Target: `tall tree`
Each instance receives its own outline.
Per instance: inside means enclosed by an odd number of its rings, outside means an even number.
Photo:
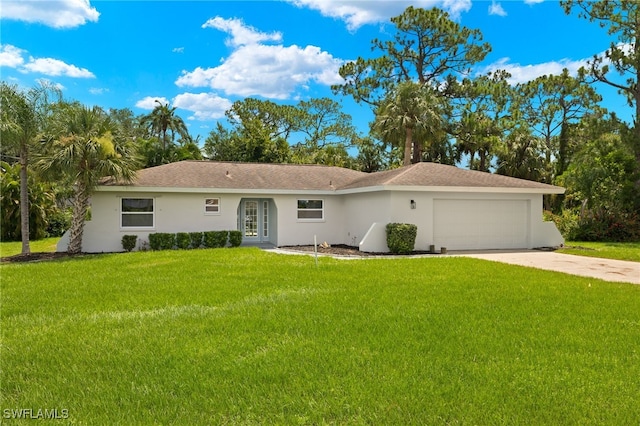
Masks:
[[[332,86],[334,92],[351,96],[358,102],[363,102],[376,106],[385,98],[388,91],[400,81],[415,81],[435,87],[441,87],[445,93],[449,77],[466,75],[472,65],[482,60],[491,49],[489,43],[482,43],[482,35],[479,30],[466,28],[451,20],[448,13],[437,8],[425,9],[410,6],[400,15],[391,19],[396,31],[391,40],[373,39],[372,50],[381,52],[381,56],[374,58],[359,58],[343,65],[339,71],[346,83]]]
[[[629,105],[635,109],[634,124],[635,137],[633,143],[636,160],[640,165],[640,19],[640,2],[633,0],[604,0],[600,1],[582,0],[561,0],[561,4],[567,14],[575,10],[579,17],[598,23],[600,27],[606,28],[608,33],[613,39],[609,47],[603,55],[595,54],[588,64],[586,72],[597,81],[604,83],[615,88],[626,97]],[[618,76],[610,72],[615,69]]]
[[[303,142],[309,149],[322,148],[328,145],[340,145],[344,147],[351,146],[357,134],[356,130],[352,123],[352,116],[341,111],[341,105],[337,102],[328,98],[315,98],[308,101],[300,101],[296,107],[300,113],[299,119],[294,128],[305,136]]]
[[[0,138],[2,142],[3,156],[8,148],[11,153],[16,154],[20,165],[20,199],[22,254],[30,254],[29,233],[29,210],[28,171],[30,147],[39,139],[49,114],[52,95],[56,95],[59,101],[60,93],[54,86],[43,84],[26,92],[21,91],[15,86],[0,82]]]
[[[375,110],[376,117],[373,126],[374,130],[378,131],[382,138],[390,141],[397,140],[396,135],[400,134],[404,135],[404,148],[403,165],[409,165],[413,162],[420,162],[421,154],[420,143],[414,143],[414,134],[419,133],[423,136],[429,133],[434,133],[441,125],[441,113],[438,103],[438,99],[433,95],[433,91],[429,86],[411,81],[403,81],[390,91],[388,96]]]
[[[135,154],[133,142],[130,138],[115,137],[113,123],[105,112],[98,107],[89,108],[78,104],[66,104],[56,112],[53,139],[45,154],[40,157],[35,166],[43,173],[58,177],[71,178],[74,186],[72,220],[69,232],[68,253],[79,253],[82,249],[83,230],[91,194],[102,179],[108,177],[119,181],[128,182],[134,178],[139,163]]]
[[[513,90],[506,80],[511,76],[503,71],[498,71],[477,78],[473,80],[466,78],[456,87],[457,96],[454,115],[458,119],[454,122],[452,133],[456,139],[456,148],[458,152],[458,160],[463,155],[469,155],[469,168],[484,171],[489,171],[496,149],[502,140],[505,133],[513,123],[507,107],[513,101]],[[478,161],[474,160],[477,153]]]
[[[247,98],[240,101],[236,101],[226,113],[229,126],[225,127],[219,123],[215,130],[211,132],[204,145],[205,155],[210,159],[230,161],[324,163],[328,161],[335,165],[351,163],[346,148],[351,145],[356,135],[355,129],[351,122],[351,117],[341,111],[340,104],[327,98],[314,99],[303,101],[296,105],[283,105],[251,98]]]
[[[569,128],[571,124],[575,124],[585,116],[598,111],[597,103],[601,101],[601,96],[589,85],[582,79],[570,76],[568,71],[565,67],[560,75],[545,75],[516,87],[519,93],[518,102],[514,102],[512,106],[517,109],[523,120],[529,124],[534,134],[540,137],[544,142],[547,173],[546,181],[551,182],[554,176],[561,175],[566,169],[569,163],[571,155],[569,151]],[[555,160],[555,168],[551,164]]]
[[[369,104],[378,111],[376,115],[385,116],[384,109],[391,113],[390,100],[394,98],[399,99],[397,93],[405,92],[407,87],[396,89],[395,86],[404,82],[414,82],[422,86],[422,90],[429,88],[434,96],[442,100],[436,104],[442,105],[442,101],[452,96],[452,87],[456,79],[467,75],[472,65],[482,60],[491,49],[488,43],[482,43],[482,35],[479,30],[466,28],[451,20],[448,13],[437,8],[425,9],[410,6],[400,15],[391,19],[396,30],[390,40],[372,39],[372,49],[381,55],[373,58],[359,58],[343,65],[339,71],[345,82],[331,87],[334,92],[353,97],[356,102]],[[404,164],[413,151],[413,161],[420,161],[422,145],[416,145],[404,151]],[[406,115],[402,120],[410,127],[404,127],[405,144],[408,140],[414,145],[413,130]],[[394,108],[398,111],[404,109],[399,105]],[[392,125],[392,120],[382,120]],[[418,139],[420,143],[425,139]]]
[[[174,144],[176,134],[185,137],[188,133],[187,127],[182,118],[175,114],[176,107],[170,108],[168,103],[164,104],[156,100],[157,105],[150,114],[146,115],[141,118],[141,124],[148,129],[151,135],[156,135],[162,144],[163,150],[167,149],[168,144]],[[170,134],[170,140],[168,140],[168,131]]]

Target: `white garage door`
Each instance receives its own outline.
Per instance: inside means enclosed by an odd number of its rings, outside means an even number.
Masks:
[[[450,250],[485,249],[506,249],[527,248],[528,244],[529,214],[528,201],[524,200],[507,201],[503,200],[434,200],[434,243],[436,248],[445,247]]]

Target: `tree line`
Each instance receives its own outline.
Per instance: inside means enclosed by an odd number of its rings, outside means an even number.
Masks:
[[[467,28],[451,20],[446,11],[409,7],[400,15],[391,19],[395,32],[386,40],[371,40],[372,54],[344,64],[339,70],[344,82],[331,88],[334,93],[370,107],[374,117],[366,134],[360,134],[338,101],[326,98],[304,100],[292,105],[251,98],[236,101],[204,141],[192,138],[185,124],[172,107],[159,101],[150,114],[137,116],[129,109],[103,109],[65,100],[54,86],[41,85],[26,91],[2,81],[0,105],[2,218],[0,233],[3,240],[23,239],[23,253],[29,253],[29,239],[59,233],[61,228],[70,227],[70,251],[80,251],[83,223],[89,212],[89,198],[94,188],[106,177],[130,180],[138,169],[189,159],[255,162],[325,164],[372,172],[428,160],[567,187],[565,196],[546,197],[545,204],[568,239],[640,239],[640,127],[635,124],[640,110],[638,31],[640,19],[639,5],[632,1],[594,2],[577,0],[560,2],[567,14],[574,13],[605,28],[614,40],[604,56],[596,56],[574,77],[566,69],[557,75],[546,75],[525,83],[511,85],[507,71],[499,70],[483,75],[473,75],[473,68],[492,50],[479,30]],[[635,109],[634,124],[627,124],[601,106],[602,99],[593,86],[594,81],[615,87]]]

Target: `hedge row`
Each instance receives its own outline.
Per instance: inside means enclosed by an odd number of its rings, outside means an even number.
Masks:
[[[225,231],[186,232],[170,233],[153,233],[149,234],[149,249],[154,250],[187,249],[207,248],[238,247],[242,241],[242,233],[238,230]],[[123,248],[127,251],[131,251],[135,246],[138,237],[134,235],[125,235],[122,239]]]

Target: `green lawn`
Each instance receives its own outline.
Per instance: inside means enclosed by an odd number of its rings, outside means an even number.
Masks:
[[[580,242],[566,242],[565,247],[557,251],[563,253],[594,257],[633,261],[640,262],[640,242],[634,243]]]
[[[0,406],[3,410],[25,408],[66,410],[73,424],[537,424],[637,424],[640,420],[640,286],[612,283],[467,258],[445,258],[342,260],[322,257],[316,269],[313,257],[275,254],[246,248],[100,255],[61,261],[0,265],[2,293],[2,373]]]
[[[56,252],[56,245],[60,238],[58,237],[54,237],[52,238],[48,238],[37,240],[30,241],[30,248],[32,253],[39,252]],[[22,242],[0,242],[0,257],[7,257],[22,253],[21,252],[22,248]]]

